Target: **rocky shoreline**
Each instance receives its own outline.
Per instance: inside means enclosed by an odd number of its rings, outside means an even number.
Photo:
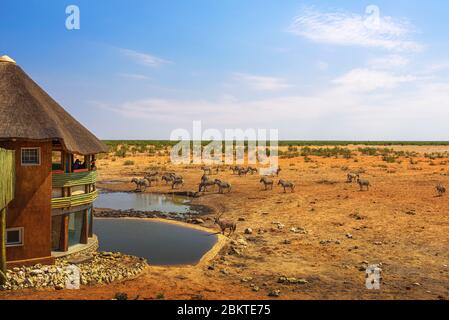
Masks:
[[[141,219],[150,218],[158,218],[170,220],[174,220],[194,224],[201,224],[205,223],[205,220],[211,219],[209,218],[202,219],[197,217],[208,213],[198,214],[188,213],[184,214],[176,213],[166,213],[158,211],[143,211],[131,209],[126,210],[104,209],[100,209],[94,208],[94,216],[97,218],[143,218]]]
[[[95,252],[90,255],[76,260],[71,260],[62,258],[56,260],[55,265],[37,265],[30,267],[17,267],[7,271],[6,275],[8,280],[6,284],[0,287],[0,291],[14,290],[18,290],[30,288],[36,289],[43,288],[52,288],[56,290],[69,289],[78,289],[80,285],[91,286],[101,284],[106,284],[136,277],[146,269],[147,263],[144,258],[109,252]],[[74,269],[79,273],[74,285],[70,278],[73,279]]]

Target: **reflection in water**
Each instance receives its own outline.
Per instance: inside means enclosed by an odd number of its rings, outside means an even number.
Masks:
[[[190,199],[186,197],[171,195],[144,193],[109,192],[111,193],[100,193],[98,198],[95,203],[95,207],[100,208],[105,208],[119,210],[126,210],[131,209],[145,211],[158,211],[166,213],[195,213],[195,211],[190,208]]]
[[[161,222],[135,219],[96,219],[94,223],[94,232],[99,236],[100,251],[113,251],[143,257],[147,259],[150,265],[168,265],[193,264],[199,261],[203,255],[213,247],[217,240],[217,236],[198,230]]]

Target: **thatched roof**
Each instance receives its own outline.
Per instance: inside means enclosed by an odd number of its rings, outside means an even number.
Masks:
[[[41,140],[59,140],[66,151],[77,154],[86,155],[107,152],[107,146],[105,145],[67,112],[42,89],[11,59],[7,57],[0,57],[0,139]]]

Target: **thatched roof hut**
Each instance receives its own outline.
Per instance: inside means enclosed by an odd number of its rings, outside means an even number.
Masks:
[[[9,57],[3,55],[0,59],[0,140],[10,140],[14,139],[21,140],[58,140],[67,152],[84,155],[91,155],[107,151],[107,146],[105,145],[67,112],[42,89]]]

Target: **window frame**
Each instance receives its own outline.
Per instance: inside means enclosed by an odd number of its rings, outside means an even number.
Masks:
[[[5,233],[5,238],[6,236],[5,243],[6,247],[19,247],[24,246],[24,228],[22,227],[15,227],[13,228],[6,228]],[[20,242],[16,243],[9,243],[9,245],[7,241],[8,237],[7,235],[9,231],[10,232],[13,231],[19,231],[19,234]]]
[[[20,157],[21,166],[40,166],[41,164],[41,148],[39,147],[23,147],[19,150],[21,150]],[[38,163],[24,163],[23,160],[23,151],[26,150],[37,150],[38,154]]]

